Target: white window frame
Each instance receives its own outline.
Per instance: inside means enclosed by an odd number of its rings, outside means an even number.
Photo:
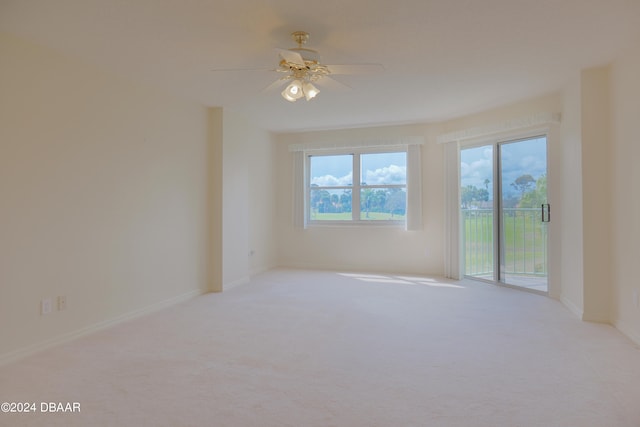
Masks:
[[[383,147],[372,148],[363,147],[357,148],[316,150],[304,153],[304,209],[305,221],[307,225],[312,227],[343,226],[386,227],[406,228],[408,211],[409,173],[409,154],[406,146]],[[350,220],[312,220],[310,203],[311,191],[319,188],[310,186],[310,158],[316,156],[336,156],[340,155],[352,155],[352,170],[353,178],[351,186],[321,187],[319,189],[328,189],[339,190],[350,189],[352,193],[351,210],[352,216]],[[405,207],[405,218],[401,220],[361,220],[360,193],[363,188],[403,188],[407,193],[407,201]],[[364,185],[360,184],[361,172],[361,154],[377,154],[379,153],[405,153],[406,158],[407,178],[404,184],[372,185]]]

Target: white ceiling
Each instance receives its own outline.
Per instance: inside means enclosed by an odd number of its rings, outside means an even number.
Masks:
[[[640,0],[321,0],[317,1],[257,0],[0,0],[0,30],[46,45],[120,75],[211,106],[221,106],[237,111],[261,127],[278,132],[436,121],[451,118],[559,90],[571,74],[587,67],[606,64],[615,58],[620,49],[637,39],[640,29]],[[297,29],[311,33],[308,47],[318,50],[327,64],[380,63],[386,69],[379,74],[333,77],[352,88],[346,91],[324,88],[314,100],[289,103],[280,97],[279,90],[261,91],[280,75],[268,70],[277,67],[276,47],[295,47],[289,34]],[[254,71],[211,71],[230,68],[262,68]]]

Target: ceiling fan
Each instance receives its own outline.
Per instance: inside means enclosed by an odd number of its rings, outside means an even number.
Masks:
[[[284,74],[264,90],[268,90],[281,85],[285,82],[290,82],[281,93],[282,97],[288,101],[294,102],[303,97],[308,101],[314,98],[320,91],[315,85],[344,89],[349,87],[329,77],[333,75],[362,74],[382,71],[384,67],[380,64],[327,65],[322,63],[319,53],[315,50],[304,47],[309,38],[309,33],[302,31],[294,31],[291,36],[298,46],[290,49],[277,49],[279,60],[278,66],[274,71]]]
[[[322,64],[319,53],[315,50],[303,47],[309,39],[309,33],[302,31],[296,31],[291,34],[293,39],[299,46],[288,49],[277,49],[280,59],[279,66],[276,71],[287,74],[273,83],[277,85],[283,81],[292,81],[281,93],[284,99],[293,102],[304,97],[307,101],[315,97],[320,91],[314,84],[331,83],[335,85],[344,86],[328,76],[335,74],[357,74],[368,72],[380,71],[383,66],[376,64],[344,65],[328,65]]]

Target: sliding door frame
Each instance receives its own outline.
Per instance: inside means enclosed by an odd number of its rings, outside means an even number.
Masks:
[[[493,212],[493,280],[467,275],[464,267],[466,262],[465,248],[460,245],[460,264],[463,277],[473,280],[477,280],[494,284],[500,286],[547,296],[552,294],[550,284],[551,258],[550,256],[551,248],[549,247],[550,239],[546,240],[547,248],[547,292],[506,283],[503,277],[504,245],[502,238],[504,234],[504,221],[501,220],[503,203],[502,196],[502,161],[499,148],[503,145],[538,138],[545,138],[546,144],[547,182],[550,187],[550,166],[549,157],[550,139],[551,129],[538,129],[527,132],[521,132],[500,137],[482,139],[459,144],[459,151],[466,149],[487,146],[492,146]],[[461,240],[464,233],[462,215],[460,215],[460,234]],[[460,180],[460,158],[458,164],[458,175]],[[549,194],[547,194],[547,202],[549,199]]]

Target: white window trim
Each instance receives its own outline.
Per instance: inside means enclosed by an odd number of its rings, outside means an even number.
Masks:
[[[460,130],[441,135],[437,137],[437,143],[442,144],[455,142],[462,143],[473,141],[475,143],[495,140],[496,138],[507,139],[514,135],[520,135],[527,130],[534,132],[540,132],[540,129],[547,129],[550,125],[560,123],[561,118],[560,113],[543,112],[503,122],[483,126]]]
[[[288,148],[290,152],[303,152],[307,153],[319,151],[329,151],[331,152],[340,150],[361,149],[392,149],[400,147],[406,147],[414,145],[422,145],[425,141],[424,137],[403,137],[401,138],[379,139],[347,140],[341,141],[318,141],[295,144],[291,144]]]

